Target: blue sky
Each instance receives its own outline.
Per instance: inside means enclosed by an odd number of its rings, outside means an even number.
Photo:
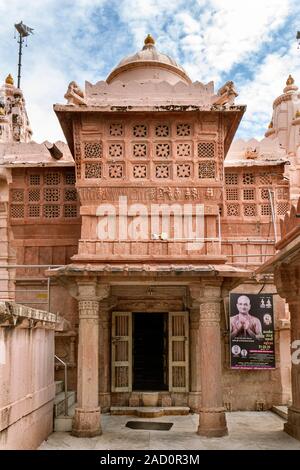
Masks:
[[[93,83],[106,78],[112,68],[124,57],[141,49],[145,35],[152,33],[158,49],[174,57],[186,70],[193,81],[198,80],[206,83],[213,79],[217,90],[226,80],[233,80],[239,93],[236,103],[247,104],[247,110],[237,135],[243,138],[262,138],[272,114],[272,102],[282,91],[290,72],[300,87],[300,54],[295,37],[300,27],[300,2],[296,0],[138,0],[9,0],[0,0],[0,18],[2,18],[0,34],[0,83],[10,73],[17,79],[17,44],[14,38],[14,23],[21,21],[34,29],[34,35],[28,39],[28,47],[24,49],[22,77],[21,86],[24,92],[35,141],[64,139],[57,120],[52,109],[53,103],[65,103],[63,96],[70,81],[75,79],[83,88],[85,79]]]

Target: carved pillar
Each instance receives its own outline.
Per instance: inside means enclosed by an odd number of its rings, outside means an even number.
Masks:
[[[225,408],[223,407],[222,384],[221,355],[220,316],[220,302],[221,290],[219,286],[206,285],[199,290],[200,312],[200,325],[199,329],[200,353],[201,399],[201,406],[199,410],[199,425],[197,433],[200,435],[210,437],[220,437],[228,434],[225,413]]]
[[[75,410],[75,414],[73,424],[72,434],[79,437],[91,437],[101,434],[100,412],[99,401],[99,300],[107,295],[107,290],[102,285],[100,293],[95,281],[88,281],[84,282],[78,282],[79,332],[78,357],[78,373],[77,396],[78,406]]]
[[[194,303],[191,309],[190,314],[190,383],[189,404],[191,411],[195,412],[199,412],[200,402],[201,388],[200,371],[201,367],[200,360],[200,349],[199,328],[200,312],[199,308],[199,304]]]
[[[291,339],[292,351],[291,349],[292,357],[291,375],[292,389],[292,405],[288,409],[288,420],[284,427],[285,431],[292,436],[300,440],[300,365],[299,356],[299,352],[300,329],[300,298],[297,302],[289,304],[291,317]],[[296,342],[298,339],[298,345]]]
[[[99,385],[100,399],[100,404],[101,408],[104,412],[109,411],[110,405],[110,393],[111,389],[110,385],[111,381],[111,363],[110,340],[111,333],[110,330],[111,327],[110,322],[110,313],[109,311],[110,307],[107,302],[100,302],[99,314],[100,326],[99,330],[100,340],[99,342],[100,346],[99,355],[100,377]]]
[[[286,298],[289,306],[291,321],[291,350],[292,358],[291,371],[292,393],[292,404],[288,409],[288,420],[284,426],[284,430],[293,437],[300,440],[300,371],[299,350],[300,330],[300,260],[298,255],[298,259],[295,259],[287,264],[277,265],[274,272],[275,285],[280,296]]]

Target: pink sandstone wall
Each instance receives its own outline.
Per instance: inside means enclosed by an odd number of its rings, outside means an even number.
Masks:
[[[54,372],[54,341],[55,315],[9,302],[0,302],[0,450],[36,449],[41,442],[52,432],[53,420],[53,402],[55,393]]]

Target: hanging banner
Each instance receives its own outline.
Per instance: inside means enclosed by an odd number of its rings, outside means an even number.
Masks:
[[[273,294],[242,294],[232,293],[230,296],[230,347],[231,369],[275,369],[274,333]]]

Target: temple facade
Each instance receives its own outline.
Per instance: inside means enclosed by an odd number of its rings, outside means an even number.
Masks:
[[[132,408],[149,405],[162,407],[170,413],[193,411],[199,413],[198,434],[213,437],[227,434],[225,411],[270,409],[273,405],[286,404],[291,399],[290,316],[287,305],[278,294],[271,272],[257,273],[257,269],[275,255],[280,235],[280,221],[300,195],[300,98],[294,80],[289,76],[282,95],[275,100],[271,122],[264,140],[232,141],[247,106],[234,104],[237,94],[233,82],[228,82],[216,92],[213,83],[192,82],[182,67],[171,58],[157,51],[153,38],[148,36],[141,51],[122,60],[106,79],[95,84],[86,83],[84,92],[72,81],[65,95],[67,103],[53,106],[68,145],[61,142],[36,144],[32,140],[23,97],[9,76],[1,89],[0,118],[0,196],[1,296],[58,314],[68,323],[68,330],[56,335],[56,354],[68,362],[71,387],[78,393],[72,432],[78,436],[93,436],[101,433],[101,410],[118,414]],[[272,292],[274,300],[276,364],[272,370],[234,370],[230,368],[229,292],[240,293]],[[19,118],[14,118],[16,106],[11,106],[11,97],[19,100]]]

